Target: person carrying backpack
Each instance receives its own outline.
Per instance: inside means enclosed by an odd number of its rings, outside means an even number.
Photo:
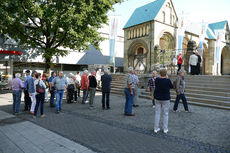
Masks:
[[[178,105],[181,98],[184,106],[185,112],[189,112],[187,101],[184,93],[185,91],[185,87],[184,72],[183,70],[180,70],[178,73],[177,79],[176,79],[175,83],[173,83],[175,91],[176,89],[176,94],[177,94],[173,109],[174,112],[176,112],[178,108]]]
[[[46,86],[44,82],[41,79],[41,73],[36,73],[35,76],[36,80],[35,78],[34,84],[36,92],[35,94],[36,96],[36,104],[34,113],[33,118],[35,119],[37,115],[37,112],[40,104],[40,111],[41,117],[42,117],[46,116],[44,114],[44,106],[45,94],[45,90]]]

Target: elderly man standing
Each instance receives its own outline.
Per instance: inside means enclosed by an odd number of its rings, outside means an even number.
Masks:
[[[31,105],[31,99],[29,93],[29,86],[28,82],[32,77],[30,74],[30,70],[26,70],[26,78],[24,84],[24,98],[25,106],[24,111],[28,111],[30,109]]]
[[[55,77],[52,82],[52,84],[55,88],[56,92],[56,113],[60,113],[61,109],[62,102],[64,93],[65,88],[66,90],[67,85],[67,81],[63,75],[63,73],[64,72],[60,71],[58,77]]]
[[[86,101],[88,96],[89,81],[88,78],[88,70],[85,70],[84,73],[81,78],[81,87],[83,91],[82,104],[84,104],[88,102]]]
[[[105,100],[106,102],[106,109],[109,110],[110,108],[110,97],[111,83],[112,79],[111,75],[108,74],[108,69],[104,69],[104,75],[101,76],[102,90],[102,108],[104,111],[105,107]],[[105,99],[106,97],[106,101]]]
[[[51,76],[49,79],[49,86],[50,96],[51,94],[50,99],[50,107],[55,107],[54,101],[55,95],[55,88],[52,83],[53,79],[56,77],[56,73],[54,71],[53,73],[52,71]]]
[[[20,79],[21,75],[20,73],[16,73],[15,76],[16,78],[12,80],[12,86],[13,94],[12,92],[13,96],[13,114],[18,114],[19,112],[19,111],[21,100],[22,87],[23,89],[24,87],[22,80]]]
[[[194,51],[192,56],[191,54],[189,61],[189,65],[191,66],[191,75],[195,75],[197,71],[196,70],[198,61],[198,57],[196,55]]]
[[[125,106],[124,115],[129,116],[134,116],[136,115],[132,113],[132,109],[134,94],[133,95],[134,80],[133,76],[134,72],[133,67],[129,67],[129,73],[127,74],[126,81],[126,87],[124,91],[125,92],[126,100]]]

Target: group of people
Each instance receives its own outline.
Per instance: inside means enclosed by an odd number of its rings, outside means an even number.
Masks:
[[[13,100],[13,112],[18,114],[19,110],[22,90],[24,89],[25,99],[25,111],[30,111],[34,118],[36,118],[39,107],[40,107],[40,111],[41,117],[44,117],[44,103],[46,95],[46,91],[50,91],[50,107],[55,107],[55,103],[56,105],[56,113],[60,113],[62,109],[62,102],[64,94],[64,91],[67,91],[67,103],[72,103],[77,101],[80,96],[80,89],[83,93],[81,104],[89,103],[89,109],[94,109],[94,101],[96,90],[98,86],[98,81],[95,70],[92,70],[90,76],[88,70],[84,71],[82,77],[78,71],[74,76],[71,72],[67,78],[63,76],[63,72],[59,72],[57,77],[55,72],[52,72],[50,78],[46,75],[41,76],[41,73],[33,72],[31,76],[29,70],[26,71],[26,78],[24,83],[21,81],[19,72],[16,74],[16,78],[12,80]],[[179,101],[182,99],[185,111],[189,112],[187,101],[185,95],[185,88],[184,71],[179,69],[177,79],[172,83],[170,79],[168,78],[166,69],[160,69],[159,76],[156,71],[152,71],[152,77],[148,80],[147,89],[150,93],[152,101],[153,108],[155,108],[155,117],[154,132],[156,133],[160,130],[159,125],[161,113],[162,111],[163,119],[163,132],[166,133],[168,132],[168,118],[170,103],[170,89],[176,89],[177,96],[174,104],[173,111],[176,112],[178,108]],[[132,107],[138,107],[137,103],[139,95],[139,80],[137,75],[132,67],[130,67],[129,72],[126,77],[126,86],[124,90],[125,95],[126,99],[124,111],[124,116],[136,116],[132,111]],[[101,83],[102,99],[102,109],[110,109],[110,94],[112,77],[108,73],[108,69],[104,69],[104,73],[100,78]],[[56,103],[53,102],[56,96]],[[89,96],[89,101],[86,100]]]
[[[24,90],[24,98],[25,106],[24,111],[30,111],[34,118],[36,118],[38,110],[40,104],[40,111],[41,117],[44,117],[44,103],[50,101],[50,107],[56,107],[56,113],[60,113],[62,109],[62,103],[65,90],[67,94],[67,103],[77,102],[81,89],[83,90],[82,102],[80,103],[84,104],[88,103],[87,99],[89,96],[89,107],[91,110],[94,106],[94,99],[97,87],[98,81],[96,78],[96,74],[95,70],[91,71],[91,76],[86,69],[81,77],[80,72],[78,72],[74,76],[71,72],[68,77],[64,77],[63,73],[61,70],[56,77],[56,72],[52,72],[50,78],[45,72],[41,77],[41,73],[33,71],[31,75],[30,69],[25,72],[26,78],[24,82],[20,79],[21,75],[20,73],[16,73],[14,78],[11,83],[12,88],[13,100],[13,113],[18,115],[21,101],[22,90]],[[110,109],[110,86],[112,78],[108,73],[108,69],[104,69],[104,75],[102,75],[100,79],[102,87],[102,109]],[[56,102],[54,101],[56,96]],[[50,94],[50,98],[49,96],[48,92]]]
[[[198,51],[194,51],[192,55],[190,56],[189,61],[189,70],[192,76],[193,75],[200,75],[201,73],[201,64],[202,60],[201,56],[200,56]],[[180,52],[179,55],[178,54],[177,58],[178,71],[177,69],[178,73],[181,69],[183,62],[182,54]]]
[[[147,86],[147,91],[149,91],[152,99],[153,108],[155,108],[155,117],[154,132],[156,133],[160,131],[159,125],[160,121],[161,113],[162,111],[163,117],[163,132],[166,133],[168,132],[168,117],[171,97],[170,96],[170,89],[175,89],[176,91],[177,96],[174,104],[173,111],[177,113],[178,106],[180,99],[182,99],[185,111],[185,112],[189,112],[187,101],[185,95],[185,87],[184,72],[183,70],[179,70],[178,75],[176,80],[172,83],[170,79],[168,78],[166,69],[161,69],[159,72],[160,76],[158,78],[156,70],[152,72],[152,76],[149,80]],[[124,92],[125,92],[126,100],[125,106],[124,115],[129,116],[135,116],[135,115],[132,111],[133,102],[135,96],[135,87],[138,85],[135,80],[137,77],[132,67],[129,67],[129,72],[126,77],[126,86]]]

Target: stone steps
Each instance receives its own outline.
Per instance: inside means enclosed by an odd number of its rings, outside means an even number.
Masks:
[[[208,107],[219,109],[221,109],[230,110],[230,106],[229,103],[228,103],[224,101],[218,101],[212,100],[201,98],[195,98],[186,96],[188,104],[195,105],[199,106]],[[124,91],[122,90],[111,90],[111,93],[120,95],[124,95]],[[141,99],[150,100],[151,100],[151,97],[146,95],[141,95],[139,96]],[[176,95],[171,95],[171,102],[175,102]]]
[[[230,76],[191,76],[187,75],[189,76],[185,76],[186,84],[186,97],[188,101],[189,104],[208,107],[230,110]],[[111,84],[111,93],[117,94],[124,95],[125,79],[125,75],[119,74],[121,75],[113,75],[113,80]],[[140,98],[147,99],[151,100],[150,94],[143,89],[143,91],[140,95]],[[176,97],[176,93],[174,89],[172,89],[171,92],[171,101],[174,102]],[[172,82],[176,79],[176,76],[169,76]],[[144,88],[146,88],[147,84],[147,82],[145,86]]]

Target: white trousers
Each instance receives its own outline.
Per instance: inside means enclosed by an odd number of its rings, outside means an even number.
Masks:
[[[49,97],[48,93],[49,89],[47,89],[49,88],[45,89],[45,97],[47,103],[49,101]]]
[[[30,112],[34,112],[36,104],[36,98],[35,93],[32,93],[32,96],[30,97],[32,102]]]
[[[164,131],[168,130],[168,116],[170,104],[170,100],[156,100],[155,98],[155,121],[154,128],[155,130],[159,129],[160,118],[161,116],[161,111],[163,114],[163,129]]]

